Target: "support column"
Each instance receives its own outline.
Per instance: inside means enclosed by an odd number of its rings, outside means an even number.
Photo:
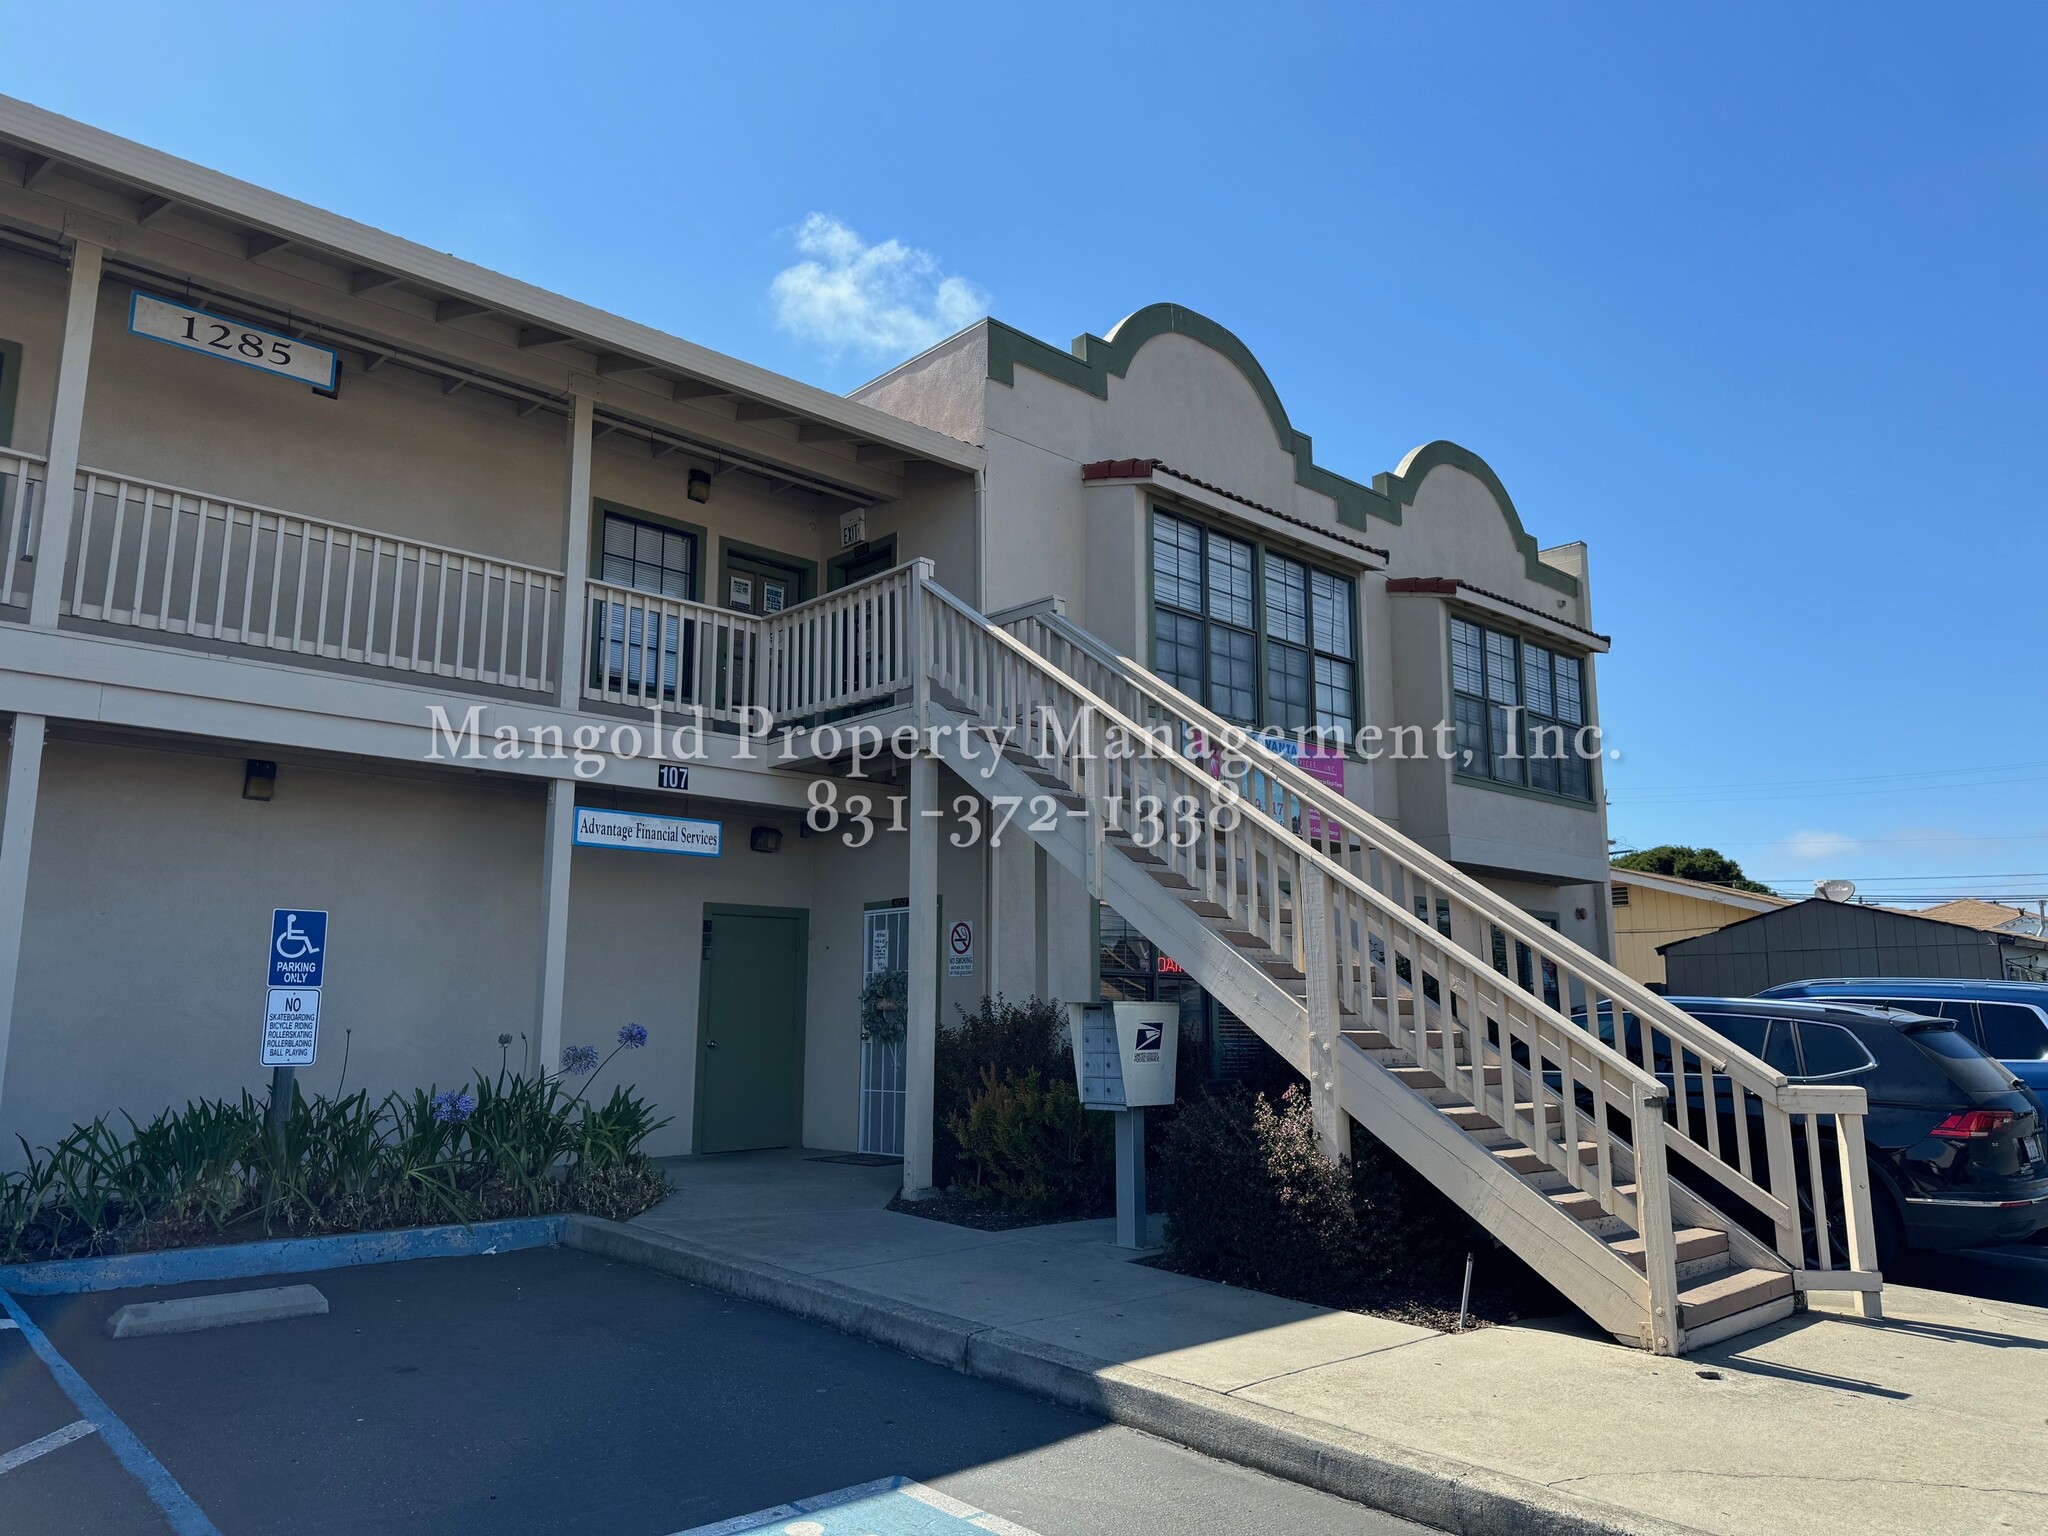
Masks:
[[[528,1070],[536,1076],[560,1070],[575,807],[574,779],[554,779],[549,782],[545,815],[542,876],[543,920],[540,975],[533,1031],[529,1041]]]
[[[936,759],[920,754],[909,761],[908,821],[909,902],[903,1190],[907,1199],[930,1192],[933,1182],[935,1042],[939,1008],[938,855],[939,821]]]
[[[29,605],[29,621],[34,626],[53,627],[57,622],[63,594],[69,547],[76,515],[75,492],[87,382],[103,260],[112,232],[94,229],[90,239],[67,216],[66,231],[72,237],[69,288],[48,451],[40,526],[34,547],[35,556]]]
[[[14,719],[6,776],[4,808],[0,808],[0,1098],[4,1098],[7,1059],[12,1030],[34,820],[39,792],[40,772],[46,728],[45,716],[18,713]]]
[[[980,977],[982,992],[993,995],[1003,990],[999,963],[1002,929],[1003,849],[984,841],[982,846],[984,866],[985,887],[979,962],[983,968]]]
[[[564,497],[563,594],[563,622],[558,669],[558,704],[567,709],[580,708],[587,661],[584,652],[591,622],[586,592],[589,566],[594,405],[598,394],[596,379],[572,374],[568,424],[568,446]]]

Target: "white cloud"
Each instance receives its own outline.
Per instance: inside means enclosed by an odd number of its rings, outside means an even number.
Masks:
[[[940,276],[935,256],[892,239],[871,245],[837,218],[813,211],[794,232],[797,249],[806,258],[776,274],[769,288],[778,327],[837,353],[848,348],[871,355],[898,357],[916,353],[987,314],[988,296],[960,276]]]
[[[1792,834],[1782,846],[1790,858],[1805,864],[1821,864],[1844,858],[1858,851],[1862,845],[1857,839],[1843,834],[1824,831],[1803,831]]]

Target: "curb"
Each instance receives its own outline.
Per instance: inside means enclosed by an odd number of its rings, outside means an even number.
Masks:
[[[273,1240],[0,1267],[0,1289],[18,1295],[45,1296],[202,1281],[300,1273],[425,1258],[465,1256],[552,1246],[561,1243],[564,1217],[558,1215],[432,1227]]]
[[[580,1214],[564,1218],[562,1246],[655,1271],[803,1317],[925,1360],[1181,1444],[1190,1449],[1462,1536],[1700,1536],[1694,1528],[1556,1490],[1497,1471],[1238,1399],[1133,1366],[1105,1364],[1062,1347],[719,1251],[674,1236]]]

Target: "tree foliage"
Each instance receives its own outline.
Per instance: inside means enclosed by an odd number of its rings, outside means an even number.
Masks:
[[[1647,873],[1660,874],[1725,886],[1754,893],[1771,894],[1769,887],[1747,878],[1738,863],[1710,847],[1699,848],[1667,844],[1620,856],[1613,860],[1615,867]]]

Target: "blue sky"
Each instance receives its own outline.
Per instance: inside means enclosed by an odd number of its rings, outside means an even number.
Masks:
[[[1772,881],[1855,876],[1869,893],[2048,894],[2048,735],[2040,685],[2044,619],[2042,250],[2048,249],[2048,12],[2035,6],[1033,5],[222,5],[61,7],[2,3],[1,90],[834,389],[848,389],[980,307],[1056,342],[1163,298],[1201,309],[1247,339],[1326,465],[1363,480],[1429,438],[1455,438],[1493,463],[1542,542],[1591,541],[1598,625],[1616,638],[1599,671],[1618,841],[1713,843]]]

